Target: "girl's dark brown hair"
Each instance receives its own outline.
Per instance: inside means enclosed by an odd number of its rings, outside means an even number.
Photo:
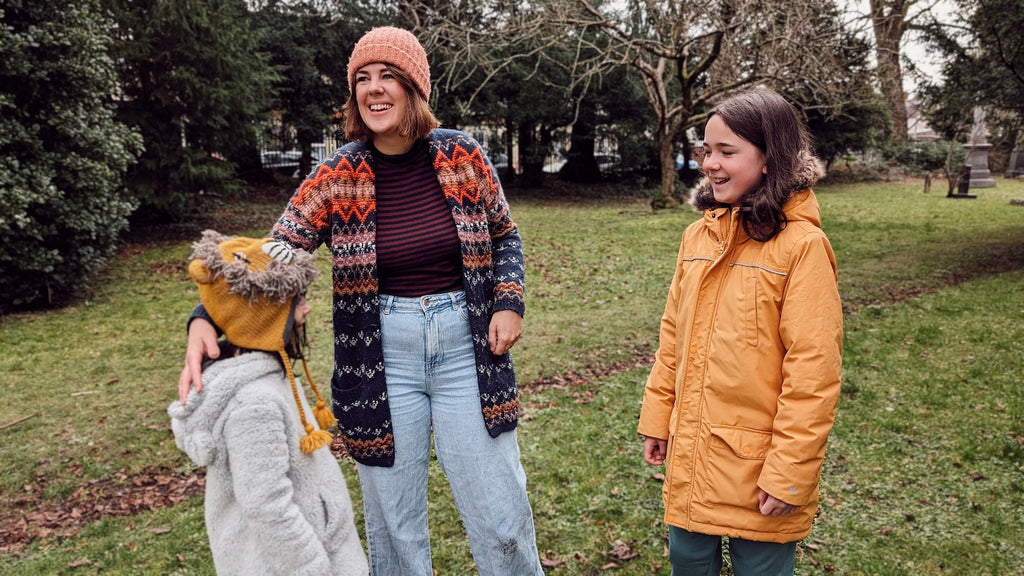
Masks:
[[[793,184],[797,182],[801,161],[809,155],[810,137],[798,117],[794,108],[779,94],[769,89],[756,89],[727,99],[713,108],[708,116],[718,115],[733,132],[756,146],[765,158],[766,172],[759,186],[744,196],[740,207],[744,215],[743,228],[751,238],[764,242],[778,234],[788,223],[782,207],[792,194],[798,191]]]
[[[408,97],[409,105],[398,129],[400,135],[416,140],[426,138],[432,130],[440,126],[440,122],[436,119],[427,102],[415,86],[410,76],[403,70],[393,65],[385,63],[388,71],[394,75],[404,89]],[[372,139],[373,133],[363,121],[359,113],[354,84],[350,89],[350,96],[344,106],[345,126],[345,136],[350,140]]]

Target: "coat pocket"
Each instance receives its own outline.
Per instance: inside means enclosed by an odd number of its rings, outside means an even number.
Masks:
[[[731,426],[711,426],[707,449],[704,459],[704,469],[702,502],[709,506],[730,506],[744,508],[757,508],[757,483],[772,440],[771,432]]]
[[[750,346],[754,348],[758,348],[758,309],[760,302],[759,280],[757,275],[752,275],[744,280],[745,301],[744,306],[743,333],[744,341]]]

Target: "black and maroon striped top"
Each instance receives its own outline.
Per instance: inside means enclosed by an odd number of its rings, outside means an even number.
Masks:
[[[462,254],[453,216],[430,160],[427,143],[424,139],[416,143],[410,151],[400,155],[386,155],[374,149],[377,223],[376,241],[379,293],[397,296],[412,297],[448,292],[462,289]]]

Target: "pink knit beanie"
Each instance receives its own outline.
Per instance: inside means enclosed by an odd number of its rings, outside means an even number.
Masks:
[[[348,63],[348,80],[350,88],[354,91],[354,81],[356,72],[366,65],[379,62],[391,64],[408,73],[424,98],[429,101],[431,90],[429,65],[426,52],[416,37],[409,31],[394,27],[377,27],[368,32],[356,43]]]

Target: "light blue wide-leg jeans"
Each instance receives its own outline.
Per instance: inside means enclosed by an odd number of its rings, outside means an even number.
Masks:
[[[533,517],[526,491],[526,479],[514,430],[491,439],[483,422],[473,349],[464,294],[460,292],[411,298],[380,296],[385,375],[395,443],[394,467],[358,466],[363,499],[371,569],[373,576],[432,576],[427,513],[427,481],[432,433],[437,457],[448,480],[481,576],[534,576],[543,574],[536,545]]]

